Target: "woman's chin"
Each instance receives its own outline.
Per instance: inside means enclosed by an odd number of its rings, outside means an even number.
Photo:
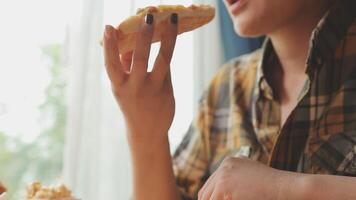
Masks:
[[[235,24],[234,27],[235,33],[242,37],[251,38],[255,37],[259,37],[265,34],[263,33],[255,27],[247,26],[243,26],[240,24]]]

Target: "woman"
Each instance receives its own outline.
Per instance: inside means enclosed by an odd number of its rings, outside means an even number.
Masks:
[[[128,129],[128,139],[132,157],[134,180],[134,198],[138,200],[197,199],[201,200],[244,199],[256,200],[265,199],[356,199],[356,179],[348,176],[356,176],[356,66],[356,1],[352,0],[224,0],[234,24],[236,33],[248,37],[267,35],[267,39],[262,49],[229,62],[214,77],[201,102],[200,112],[171,161],[167,133],[174,115],[174,100],[170,76],[169,64],[173,53],[177,32],[177,15],[173,14],[171,18],[172,22],[165,35],[152,72],[147,74],[147,65],[154,20],[152,15],[147,15],[138,38],[139,42],[133,54],[119,55],[115,31],[111,26],[107,26],[104,36],[105,57],[108,75],[112,83],[113,93],[124,114]]]

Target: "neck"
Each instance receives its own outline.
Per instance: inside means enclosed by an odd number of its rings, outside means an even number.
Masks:
[[[271,40],[272,44],[281,64],[282,69],[282,73],[285,75],[289,74],[300,75],[304,75],[305,71],[306,65],[305,65],[308,54],[309,45],[309,41],[311,37],[312,32],[315,28],[327,9],[326,5],[321,6],[309,5],[307,9],[294,20],[273,33],[268,34]]]

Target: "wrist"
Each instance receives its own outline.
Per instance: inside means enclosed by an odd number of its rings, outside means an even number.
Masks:
[[[300,200],[313,199],[312,197],[314,184],[312,180],[312,175],[309,175],[300,173],[290,172],[286,172],[287,174],[283,185],[282,183],[280,192],[278,200]]]
[[[169,128],[163,128],[159,126],[155,126],[143,124],[134,124],[126,123],[127,131],[127,138],[130,145],[130,143],[137,144],[145,144],[150,143],[148,144],[155,143],[161,143],[167,141],[168,141],[168,132]]]
[[[130,148],[134,148],[147,147],[147,146],[151,147],[155,147],[159,146],[168,142],[168,136],[167,132],[154,132],[146,130],[139,130],[131,131],[133,130],[128,130],[127,138]]]
[[[131,155],[134,160],[137,158],[137,159],[150,158],[156,156],[162,156],[162,154],[166,154],[170,155],[169,143],[168,136],[167,134],[148,134],[151,136],[150,138],[140,137],[139,134],[128,134],[128,142]],[[134,136],[137,135],[139,136]]]

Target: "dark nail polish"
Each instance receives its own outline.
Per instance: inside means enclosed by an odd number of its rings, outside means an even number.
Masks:
[[[176,25],[177,23],[178,25],[178,14],[176,13],[172,13],[171,18],[171,23]]]
[[[150,25],[153,23],[154,18],[152,14],[147,14],[145,20],[146,23]]]

